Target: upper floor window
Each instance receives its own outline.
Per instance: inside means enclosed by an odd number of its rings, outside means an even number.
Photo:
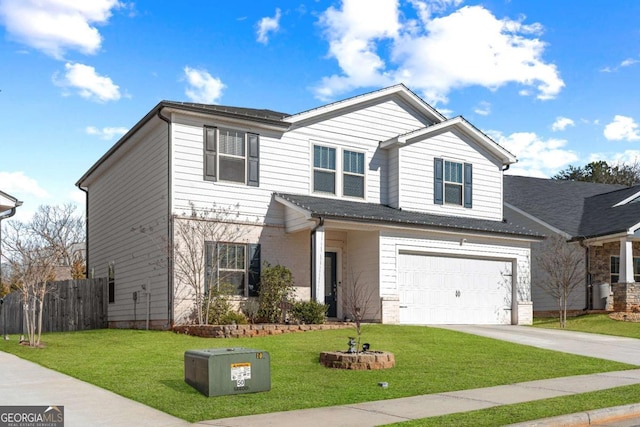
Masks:
[[[434,204],[446,204],[462,206],[468,208],[472,208],[472,165],[468,163],[464,163],[445,160],[438,158],[434,158]]]
[[[206,242],[205,246],[206,266],[206,276],[207,288],[224,284],[229,286],[233,291],[235,295],[247,297],[250,296],[258,296],[260,275],[260,244],[248,244],[213,242]]]
[[[364,153],[344,150],[343,155],[343,195],[364,198]]]
[[[314,145],[314,168],[313,185],[314,191],[335,194],[336,190],[336,152],[335,148]]]
[[[611,283],[619,283],[620,267],[620,256],[611,256],[610,265],[610,271]],[[634,282],[640,282],[640,257],[633,257],[633,262]]]
[[[255,186],[259,186],[259,135],[231,129],[211,127],[205,127],[204,162],[204,176],[206,180],[235,182]]]

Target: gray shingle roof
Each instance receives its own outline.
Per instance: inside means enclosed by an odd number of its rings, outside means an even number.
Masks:
[[[249,118],[279,121],[289,116],[289,114],[266,109],[259,109],[249,108],[218,105],[184,102],[167,101],[162,102],[167,106],[188,107],[192,109],[197,109],[203,111],[219,113],[223,113]]]
[[[585,209],[585,199],[601,194],[628,188],[621,185],[603,184],[573,181],[558,180],[504,175],[504,202],[517,208],[562,231],[574,236],[581,234],[581,225],[585,213],[591,212],[593,208]]]
[[[619,206],[615,205],[640,192],[640,186],[635,186],[616,191],[590,197],[585,200],[585,204],[583,216],[579,232],[577,237],[591,238],[625,232],[632,227],[640,222],[640,203],[635,201]]]
[[[278,193],[277,196],[297,206],[310,212],[312,216],[317,217],[358,222],[378,223],[384,225],[402,225],[420,228],[433,228],[507,235],[530,238],[543,238],[543,235],[512,223],[450,216],[443,216],[398,209],[384,205],[378,204],[291,194],[282,194]]]

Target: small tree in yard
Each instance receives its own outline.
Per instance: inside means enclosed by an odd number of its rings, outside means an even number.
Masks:
[[[573,246],[567,243],[565,239],[558,235],[549,237],[536,260],[547,277],[542,281],[539,284],[546,293],[555,299],[558,305],[559,320],[561,329],[566,327],[568,301],[572,291],[583,283],[584,279],[584,253]]]
[[[24,308],[24,323],[30,347],[38,347],[40,343],[42,330],[43,308],[44,299],[48,291],[47,282],[53,280],[55,268],[60,258],[61,254],[57,247],[53,246],[30,226],[12,220],[5,229],[5,237],[2,242],[5,248],[2,253],[4,259],[9,265],[12,276],[11,281],[21,294]]]
[[[294,292],[294,284],[291,271],[286,267],[279,265],[272,266],[265,262],[261,273],[260,282],[258,317],[262,321],[270,323],[278,323],[284,321],[285,312],[285,308],[293,298]]]
[[[350,316],[355,324],[356,332],[356,354],[361,346],[362,324],[365,319],[375,317],[379,311],[378,297],[368,289],[361,279],[361,274],[354,275],[352,271],[346,287],[343,292],[343,302],[347,315]]]

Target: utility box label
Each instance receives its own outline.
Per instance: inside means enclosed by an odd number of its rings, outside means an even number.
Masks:
[[[236,382],[236,387],[241,387],[245,386],[245,380],[251,379],[251,363],[232,363],[231,366],[231,380]]]

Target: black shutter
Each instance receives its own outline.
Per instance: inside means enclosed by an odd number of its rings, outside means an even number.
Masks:
[[[217,150],[216,131],[216,127],[204,127],[204,180],[217,181],[216,158]]]
[[[205,276],[204,295],[208,295],[211,287],[215,286],[217,281],[218,265],[217,242],[205,242]]]
[[[443,159],[439,158],[434,158],[434,204],[442,205],[444,197],[443,196]]]
[[[472,164],[466,163],[464,165],[464,208],[472,208]]]
[[[254,297],[259,295],[260,276],[261,268],[261,255],[260,244],[248,244],[249,256],[249,265],[248,296]]]
[[[256,134],[247,133],[248,154],[247,181],[248,186],[259,186],[259,136]]]

